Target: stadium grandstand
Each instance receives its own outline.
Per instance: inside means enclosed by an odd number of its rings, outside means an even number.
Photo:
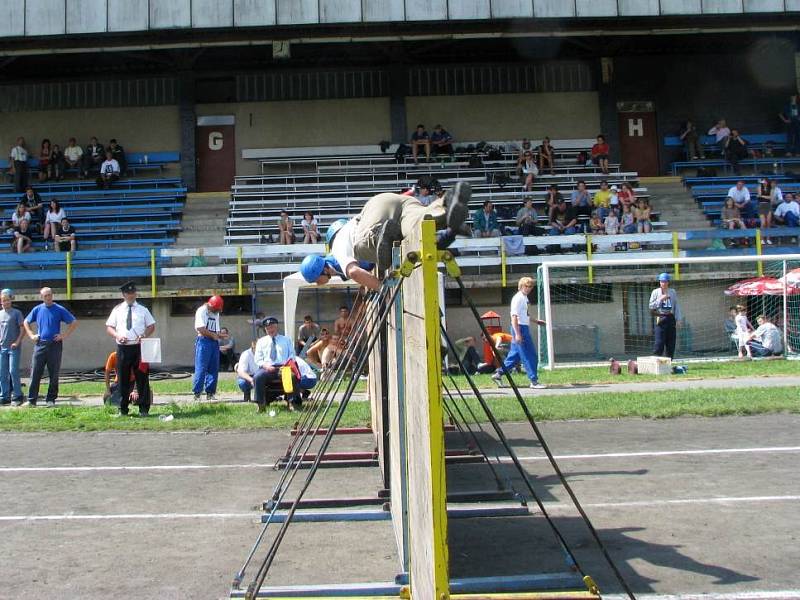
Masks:
[[[216,0],[71,3],[66,0],[6,0],[0,27],[0,165],[5,175],[0,191],[3,224],[0,275],[24,306],[35,301],[37,288],[49,284],[88,326],[78,329],[75,344],[82,350],[64,358],[66,368],[100,365],[107,350],[96,345],[96,330],[115,301],[119,283],[134,279],[159,323],[168,363],[190,364],[193,334],[190,321],[200,298],[213,291],[226,296],[227,323],[240,339],[248,338],[253,314],[282,313],[281,283],[309,252],[323,250],[320,243],[303,243],[303,218],[311,211],[322,234],[335,219],[354,216],[374,193],[411,190],[419,181],[436,180],[446,190],[457,181],[471,182],[473,218],[492,201],[500,237],[460,238],[454,243],[469,286],[481,288],[481,304],[500,307],[520,274],[533,274],[542,261],[564,259],[637,259],[796,253],[799,230],[782,221],[758,219],[758,184],[765,177],[785,195],[800,191],[799,119],[794,102],[800,71],[795,1],[611,0],[278,0],[266,2]],[[627,194],[646,201],[645,225],[617,229],[591,223],[593,210],[603,222],[607,206],[593,201],[604,183]],[[553,235],[550,189],[569,199],[583,181],[591,202],[564,235]],[[75,252],[56,252],[58,244],[44,237],[49,201],[56,200],[77,232]],[[723,226],[722,209],[729,191],[741,178],[752,195],[754,209],[734,232]],[[30,212],[29,246],[21,253],[13,214],[30,184],[41,207]],[[299,310],[326,321],[343,291],[317,292]],[[441,147],[411,142],[418,123],[432,135],[439,124],[453,139]],[[100,171],[113,138],[120,176],[103,182]],[[536,227],[520,232],[517,213],[527,199],[533,200]],[[295,244],[281,239],[279,222],[286,212]],[[448,311],[464,310],[456,290],[447,290]],[[529,148],[536,166],[531,182],[523,151]],[[778,208],[774,190],[768,211]]]

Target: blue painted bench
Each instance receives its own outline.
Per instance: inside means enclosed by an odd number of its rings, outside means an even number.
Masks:
[[[115,183],[113,190],[130,190],[144,188],[183,188],[181,179],[177,178],[148,178],[146,179],[123,179]],[[96,182],[90,180],[77,180],[73,181],[51,182],[50,181],[41,183],[33,182],[32,186],[38,193],[62,193],[76,191],[97,190]],[[7,194],[15,193],[12,184],[0,184],[0,193]]]
[[[176,151],[157,151],[155,152],[134,152],[126,153],[127,166],[128,171],[135,172],[142,170],[156,170],[161,171],[168,164],[180,162],[180,153]],[[39,168],[39,159],[34,157],[30,157],[27,162],[30,173],[38,172]],[[0,169],[6,170],[10,166],[8,158],[4,158],[0,160]],[[65,172],[77,173],[77,169],[73,169],[67,168]]]

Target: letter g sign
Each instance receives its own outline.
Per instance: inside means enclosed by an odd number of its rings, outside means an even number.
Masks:
[[[208,136],[208,146],[210,150],[217,151],[223,149],[223,134],[218,131],[211,131]]]

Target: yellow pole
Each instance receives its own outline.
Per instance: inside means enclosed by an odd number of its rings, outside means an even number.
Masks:
[[[156,252],[155,248],[151,248],[151,261],[150,259],[151,267],[151,295],[154,299],[157,294],[156,269]]]
[[[66,252],[66,281],[67,299],[70,300],[72,299],[72,271],[71,252]]]
[[[587,259],[591,264],[592,257],[592,238],[591,234],[586,234],[586,255]],[[588,270],[588,283],[593,284],[593,267],[589,263]]]
[[[427,389],[429,400],[429,415],[431,478],[436,487],[430,491],[433,517],[433,545],[431,549],[434,561],[434,586],[437,600],[449,598],[445,456],[443,422],[444,424],[441,372],[441,335],[439,330],[440,312],[438,293],[438,252],[436,244],[435,223],[431,220],[422,221],[422,272],[425,295],[424,311],[428,376]]]
[[[500,242],[501,258],[501,286],[505,288],[507,280],[506,271],[506,256],[505,245],[501,238]]]
[[[238,286],[238,294],[241,295],[243,294],[243,251],[240,245],[237,249],[237,264]]]
[[[673,258],[679,258],[679,245],[678,232],[674,231],[672,232],[673,252]],[[680,280],[680,265],[676,262],[674,265],[674,277],[675,281]]]
[[[763,251],[762,244],[762,238],[760,229],[756,229],[755,239],[756,245],[756,255],[761,256]],[[763,275],[763,261],[757,261],[757,275],[762,278]]]

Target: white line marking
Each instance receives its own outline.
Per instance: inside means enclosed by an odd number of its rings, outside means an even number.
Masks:
[[[242,464],[193,465],[121,465],[97,466],[30,467],[0,467],[0,473],[73,472],[136,471],[168,471],[191,470],[234,469],[251,469],[272,468],[275,463],[244,463]],[[582,460],[612,458],[637,458],[694,455],[740,454],[795,452],[800,452],[800,446],[782,447],[738,448],[659,451],[614,453],[555,455],[556,460]],[[546,456],[520,456],[520,461],[540,461],[547,460]],[[505,461],[511,461],[507,458],[501,459]]]
[[[39,521],[82,521],[105,520],[154,520],[177,519],[211,519],[240,518],[259,519],[262,513],[255,511],[249,512],[215,513],[141,513],[119,514],[76,514],[46,515],[16,515],[0,516],[0,522]],[[715,498],[696,498],[688,499],[635,501],[603,503],[585,503],[583,507],[594,508],[618,508],[702,504],[727,504],[770,502],[800,501],[800,495],[786,496],[723,497]],[[575,510],[573,506],[565,503],[545,503],[546,508],[549,512]]]
[[[757,591],[721,593],[697,594],[692,593],[686,594],[669,595],[653,594],[636,594],[637,599],[646,600],[800,600],[800,590],[785,590],[783,591]],[[619,594],[603,594],[604,600],[628,600],[628,596]]]

